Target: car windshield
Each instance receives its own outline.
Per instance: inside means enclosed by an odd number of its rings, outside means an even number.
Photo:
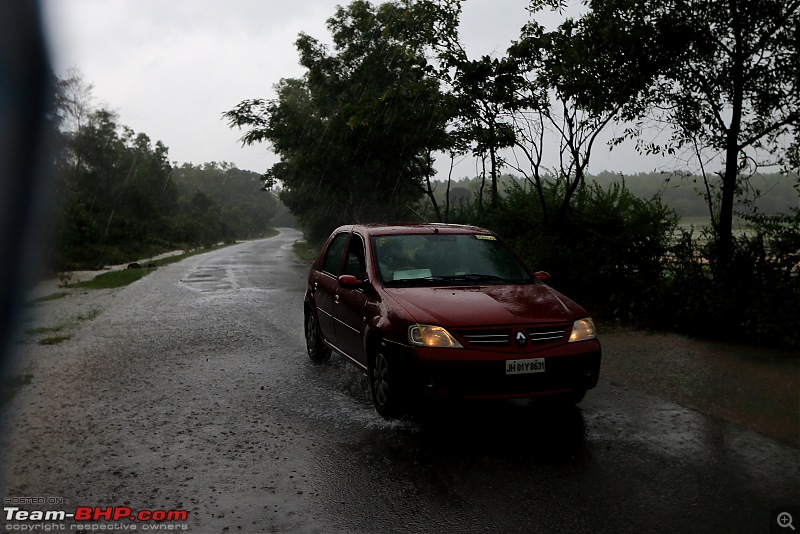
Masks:
[[[392,287],[525,283],[531,283],[535,280],[513,254],[495,236],[478,234],[411,234],[399,235],[374,236],[371,242],[379,277],[386,286]]]

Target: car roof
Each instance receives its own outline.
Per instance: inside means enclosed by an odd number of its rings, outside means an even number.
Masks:
[[[375,224],[353,225],[340,227],[337,231],[348,230],[357,232],[366,235],[399,235],[436,233],[455,234],[493,234],[489,230],[475,226],[439,223],[426,223],[424,224]]]

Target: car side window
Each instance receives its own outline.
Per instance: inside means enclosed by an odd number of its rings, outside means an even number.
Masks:
[[[322,270],[334,276],[338,275],[341,257],[346,243],[348,234],[346,232],[335,235],[329,246],[323,261]]]
[[[362,238],[358,234],[353,234],[347,252],[344,271],[344,274],[352,275],[361,280],[366,280],[366,267],[364,245]]]

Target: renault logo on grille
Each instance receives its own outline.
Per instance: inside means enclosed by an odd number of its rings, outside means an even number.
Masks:
[[[527,336],[522,331],[518,331],[516,335],[515,336],[515,340],[517,344],[521,347],[522,347],[526,344],[527,340]]]

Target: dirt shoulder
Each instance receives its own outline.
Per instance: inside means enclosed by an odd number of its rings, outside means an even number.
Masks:
[[[605,326],[600,332],[604,353],[600,379],[620,384],[671,400],[686,407],[750,428],[758,432],[795,445],[800,445],[800,352],[773,350],[738,344],[697,339],[676,334],[647,332]]]

